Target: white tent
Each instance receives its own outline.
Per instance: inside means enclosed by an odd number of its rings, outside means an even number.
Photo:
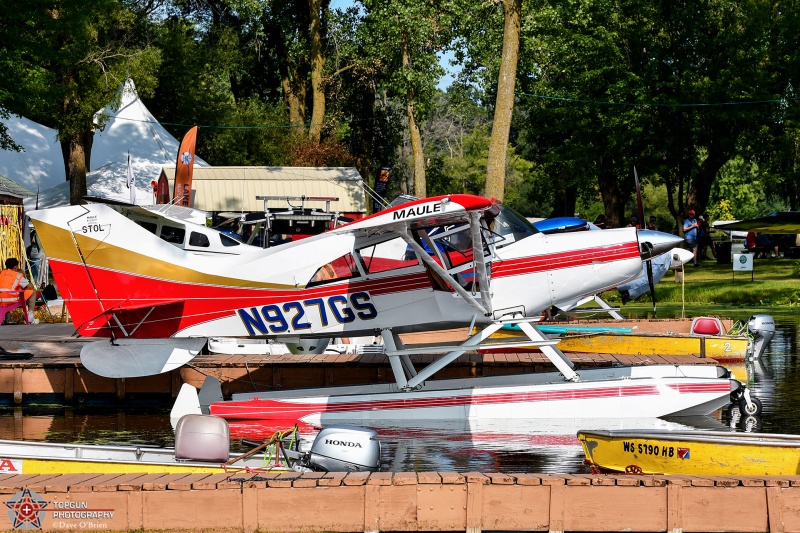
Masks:
[[[65,171],[60,144],[57,139],[56,131],[22,117],[13,116],[3,121],[9,133],[16,143],[24,148],[25,152],[18,152],[7,150],[0,150],[0,174],[35,193],[39,190],[44,190],[65,181]]]
[[[115,109],[108,106],[97,113],[96,123],[100,122],[100,115],[108,116],[104,128],[95,132],[91,156],[91,172],[114,163],[126,163],[128,151],[134,160],[143,160],[154,164],[160,168],[165,165],[175,164],[180,142],[167,131],[149,111],[139,98],[132,80],[128,79],[120,89],[121,95],[119,107]],[[206,162],[196,157],[196,166],[209,166]],[[152,179],[158,179],[158,172],[156,172]]]
[[[152,204],[150,181],[157,180],[163,165],[175,165],[180,142],[157,121],[139,98],[132,80],[127,80],[120,89],[120,104],[117,108],[107,107],[97,112],[98,122],[101,114],[108,117],[101,131],[99,127],[95,132],[90,161],[90,171],[87,177],[87,193],[92,196],[99,196],[125,201],[130,200],[126,182],[127,157],[130,152],[137,188],[137,204]],[[38,202],[39,208],[69,204],[69,185],[65,178],[62,152],[55,131],[21,117],[12,117],[5,122],[15,142],[25,148],[26,152],[0,151],[0,173],[34,192],[40,191]],[[26,210],[36,207],[37,197],[25,200]],[[194,163],[198,166],[210,166],[197,157]]]

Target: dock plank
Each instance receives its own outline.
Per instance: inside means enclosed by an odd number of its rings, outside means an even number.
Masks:
[[[82,484],[87,482],[102,475],[98,473],[94,474],[91,473],[87,474],[75,474],[63,475],[48,481],[46,488],[46,492],[68,492],[70,487],[69,486]]]

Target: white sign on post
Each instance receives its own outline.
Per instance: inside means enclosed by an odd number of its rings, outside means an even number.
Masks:
[[[754,276],[753,261],[754,255],[749,253],[737,253],[733,255],[733,270],[732,274],[735,282],[735,274],[737,271],[742,272],[751,272],[751,281],[754,281]]]
[[[733,254],[733,271],[753,271],[753,259],[754,255],[747,253],[742,254],[736,253],[738,254]]]

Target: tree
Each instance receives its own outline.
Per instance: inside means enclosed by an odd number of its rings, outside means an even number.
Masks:
[[[159,51],[144,42],[138,42],[133,32],[139,13],[129,10],[119,0],[99,0],[87,3],[80,0],[7,0],[0,8],[0,23],[4,28],[15,24],[16,30],[0,36],[2,48],[10,50],[9,54],[22,60],[20,67],[22,78],[37,81],[14,86],[14,80],[3,80],[3,90],[12,96],[5,101],[8,110],[56,129],[61,143],[67,178],[70,182],[70,203],[81,204],[86,193],[86,175],[89,165],[95,112],[114,100],[122,83],[129,75],[141,80],[140,88],[145,90],[153,85],[148,80],[160,60]]]
[[[494,121],[492,129],[487,169],[486,195],[502,201],[504,197],[505,187],[506,160],[510,128],[514,105],[514,92],[516,79],[520,36],[522,0],[501,0],[504,8],[504,23],[502,52],[497,84],[497,90]]]
[[[712,183],[725,163],[742,150],[747,132],[774,127],[776,105],[768,103],[780,98],[792,76],[772,58],[784,57],[796,44],[785,30],[783,40],[770,37],[787,10],[773,13],[772,4],[762,0],[744,4],[726,0],[708,3],[593,0],[547,6],[532,15],[530,30],[523,34],[524,47],[535,52],[523,56],[521,86],[528,95],[546,95],[547,99],[530,96],[523,100],[528,120],[521,135],[531,144],[527,152],[556,159],[555,166],[572,166],[571,183],[580,183],[579,189],[591,190],[592,181],[600,188],[609,221],[620,223],[626,218],[624,210],[633,188],[633,165],[645,180],[667,184],[669,212],[679,220],[689,205],[703,211],[708,203]]]
[[[421,197],[426,196],[426,171],[423,142],[419,124],[429,111],[436,84],[443,73],[436,54],[448,39],[449,15],[446,2],[437,3],[423,2],[416,0],[392,0],[388,1],[362,0],[367,12],[364,22],[364,30],[370,37],[368,47],[372,55],[381,58],[384,68],[391,72],[385,86],[390,97],[397,98],[402,102],[406,113],[413,157],[414,195]]]

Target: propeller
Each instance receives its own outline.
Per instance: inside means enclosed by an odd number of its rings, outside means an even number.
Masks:
[[[638,218],[640,225],[645,224],[645,218],[640,185],[637,172],[634,165],[633,171],[634,171],[635,184],[637,200]],[[651,261],[646,261],[646,269],[647,275],[651,298],[653,305],[653,310],[654,318],[657,317],[657,311],[656,300],[652,267]]]

